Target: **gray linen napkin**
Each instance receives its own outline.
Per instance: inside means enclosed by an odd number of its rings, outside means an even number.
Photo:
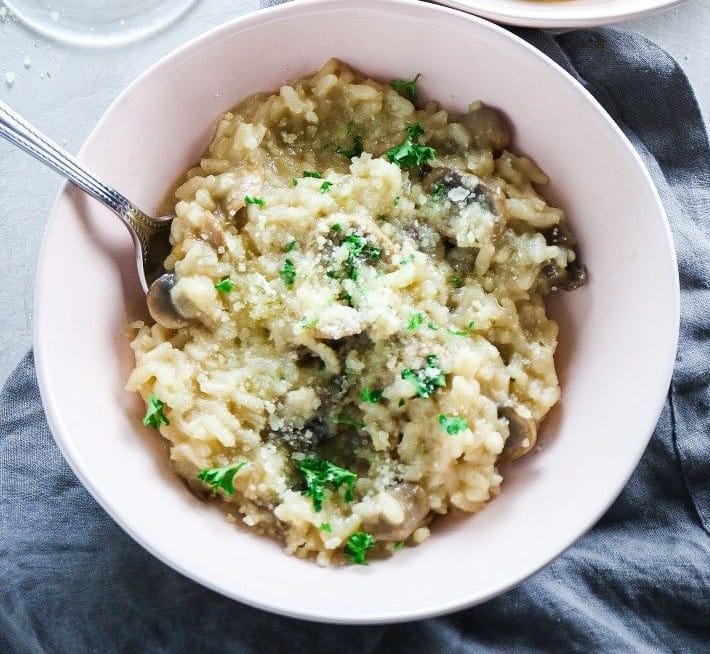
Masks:
[[[108,517],[75,478],[53,443],[40,405],[31,352],[19,364],[0,395],[0,653],[167,652],[381,654],[393,652],[420,654],[502,651],[559,652],[707,651],[710,592],[709,394],[710,364],[707,347],[710,330],[710,158],[707,137],[691,88],[680,68],[666,53],[642,37],[611,29],[572,32],[552,37],[537,31],[519,32],[577,76],[620,124],[648,165],[669,213],[678,253],[682,290],[682,321],[680,345],[670,394],[649,447],[621,496],[593,530],[551,564],[518,587],[485,604],[446,617],[395,626],[353,627],[319,625],[271,615],[225,599],[172,571],[137,545]]]

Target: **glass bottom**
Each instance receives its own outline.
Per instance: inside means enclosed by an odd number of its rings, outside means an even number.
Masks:
[[[7,6],[19,20],[38,33],[58,41],[84,46],[105,47],[121,45],[142,38],[159,30],[177,19],[200,0],[3,0]]]

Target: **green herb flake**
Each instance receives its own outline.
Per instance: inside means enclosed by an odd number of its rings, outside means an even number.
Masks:
[[[366,552],[374,546],[374,540],[371,534],[364,532],[356,532],[349,537],[344,548],[344,553],[347,558],[354,563],[362,565],[366,564]]]
[[[398,551],[402,549],[404,545],[404,541],[402,540],[398,541],[396,541],[393,545],[393,549],[394,551]]]
[[[298,242],[294,240],[288,243],[284,246],[283,250],[286,254],[298,248]]]
[[[474,322],[472,321],[467,324],[464,330],[456,330],[450,327],[446,330],[453,335],[458,336],[467,336],[474,332]]]
[[[328,461],[314,458],[307,458],[298,462],[297,468],[304,478],[306,486],[303,495],[312,498],[314,510],[320,512],[323,504],[325,487],[329,486],[337,492],[341,487],[345,486],[344,498],[345,502],[352,502],[354,495],[354,486],[357,475]]]
[[[226,293],[231,292],[234,288],[234,283],[229,277],[225,277],[220,281],[214,284],[216,290],[221,293]]]
[[[398,406],[401,407],[405,406],[405,400],[402,398],[401,398],[398,403]]]
[[[398,195],[397,197],[393,198],[393,204],[394,206],[398,206],[401,199]]]
[[[436,202],[441,200],[445,196],[447,192],[446,184],[442,181],[435,184],[432,190],[431,195],[431,199]]]
[[[325,181],[321,184],[320,188],[320,192],[322,193],[326,193],[333,185],[333,183],[329,181]]]
[[[453,276],[449,278],[449,283],[453,288],[457,289],[463,287],[464,283],[460,276]]]
[[[152,393],[148,399],[146,413],[143,419],[143,425],[158,429],[160,425],[169,425],[170,423],[169,419],[165,416],[164,411],[165,403],[159,399],[158,394]]]
[[[348,306],[352,307],[353,305],[352,301],[352,297],[348,292],[343,290],[339,294],[337,299],[340,301],[344,301]]]
[[[430,398],[436,390],[445,386],[445,376],[439,367],[438,357],[435,355],[430,355],[426,357],[426,363],[423,368],[416,370],[406,368],[401,372],[401,377],[414,385],[418,396],[424,398]]]
[[[328,533],[332,533],[332,528],[330,524],[330,523],[325,522],[320,524],[319,529],[324,532]]]
[[[469,428],[468,427],[467,422],[463,418],[456,416],[447,416],[439,413],[438,418],[439,425],[450,435],[454,435]]]
[[[382,399],[383,395],[383,391],[378,389],[371,389],[368,387],[364,387],[359,396],[360,400],[367,403],[376,404],[380,403]]]
[[[431,330],[436,331],[440,328],[439,327],[436,323],[432,322],[428,322],[427,325],[427,327]]]
[[[302,173],[303,178],[309,178],[322,179],[323,177],[324,176],[320,173],[316,171],[305,171],[304,169],[303,174]]]
[[[294,176],[291,181],[292,186],[295,187],[298,185],[298,181]]]
[[[362,430],[365,425],[361,422],[344,415],[340,415],[335,418],[335,423],[339,425],[349,426],[357,430]]]
[[[422,313],[415,313],[410,315],[408,321],[407,326],[407,330],[415,330],[421,326],[426,321],[426,316]]]
[[[244,198],[244,202],[248,205],[257,205],[260,207],[264,207],[266,203],[263,198],[246,195]]]
[[[292,288],[296,277],[296,272],[295,267],[291,259],[286,259],[283,266],[279,272],[279,276],[280,275],[284,283],[287,288]]]
[[[418,167],[423,165],[436,157],[436,151],[431,147],[420,144],[417,139],[425,133],[422,127],[418,122],[407,126],[407,136],[403,142],[387,151],[386,155],[389,161],[401,167]]]
[[[233,484],[233,480],[236,475],[249,461],[245,461],[229,466],[217,468],[210,468],[201,470],[198,474],[198,478],[210,486],[213,494],[220,490],[224,491],[228,495],[234,495],[235,491]]]
[[[417,73],[415,77],[411,80],[407,81],[397,79],[391,80],[390,84],[393,89],[401,93],[405,93],[412,102],[416,99],[416,85],[422,73]]]
[[[364,237],[357,234],[351,234],[343,240],[343,244],[348,251],[348,255],[343,265],[346,278],[357,281],[358,277],[357,265],[359,260],[363,259],[372,264],[380,260],[383,251],[380,247],[370,244]]]
[[[331,226],[330,230],[336,233],[338,233],[342,231],[342,227],[340,223],[335,223]]]
[[[413,262],[415,257],[414,252],[406,257],[401,259],[399,262],[399,265],[402,266],[409,264]]]
[[[363,152],[363,139],[362,134],[356,133],[353,138],[353,143],[352,147],[348,148],[338,148],[336,151],[337,153],[342,155],[348,159],[351,159],[355,157],[359,157]]]
[[[319,322],[319,318],[315,317],[309,319],[303,318],[300,323],[304,329],[311,329],[317,326]]]

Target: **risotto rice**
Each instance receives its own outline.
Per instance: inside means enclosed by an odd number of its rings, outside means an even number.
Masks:
[[[196,491],[216,493],[248,527],[281,540],[289,553],[326,563],[386,552],[427,539],[431,518],[454,508],[475,513],[500,491],[499,461],[519,457],[534,447],[537,426],[561,396],[553,360],[559,328],[546,315],[543,297],[552,290],[577,287],[585,280],[562,210],[549,206],[537,189],[549,181],[532,160],[510,153],[508,128],[500,113],[476,101],[464,115],[452,115],[432,101],[419,110],[415,101],[417,80],[380,84],[332,59],[315,75],[281,87],[278,93],[251,97],[221,117],[207,152],[179,186],[166,269],[174,273],[173,302],[191,322],[180,330],[139,323],[132,345],[137,362],[126,387],[141,394],[148,406],[145,423],[158,428],[168,442],[174,467]]]

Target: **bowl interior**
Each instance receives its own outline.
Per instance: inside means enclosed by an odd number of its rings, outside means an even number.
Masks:
[[[577,83],[528,45],[487,22],[439,7],[400,0],[329,0],[289,4],[242,18],[192,42],[155,65],[120,96],[90,136],[79,157],[147,211],[154,211],[172,180],[197,159],[208,142],[217,116],[246,95],[271,88],[315,69],[333,55],[378,78],[405,77],[421,71],[423,94],[459,111],[478,98],[505,110],[515,128],[515,150],[532,155],[553,179],[549,195],[568,212],[591,276],[587,287],[557,298],[551,307],[561,324],[560,366],[564,398],[547,423],[545,445],[539,452],[507,470],[502,494],[478,515],[441,520],[424,546],[401,551],[394,559],[364,567],[327,569],[283,555],[277,545],[227,523],[220,512],[196,500],[169,469],[166,453],[155,433],[140,426],[143,403],[122,389],[132,364],[125,325],[144,315],[143,300],[135,275],[130,237],[105,208],[67,187],[60,195],[48,223],[39,264],[36,303],[36,358],[43,399],[56,440],[79,477],[109,513],[141,544],[181,572],[227,595],[270,610],[311,619],[352,622],[394,621],[430,615],[487,599],[537,570],[587,530],[616,496],[637,463],[657,419],[670,376],[677,332],[677,274],[667,223],[650,179],[623,135]]]
[[[602,25],[626,20],[662,10],[685,0],[436,0],[442,4],[471,12],[498,22],[514,25],[534,27],[567,28]]]

